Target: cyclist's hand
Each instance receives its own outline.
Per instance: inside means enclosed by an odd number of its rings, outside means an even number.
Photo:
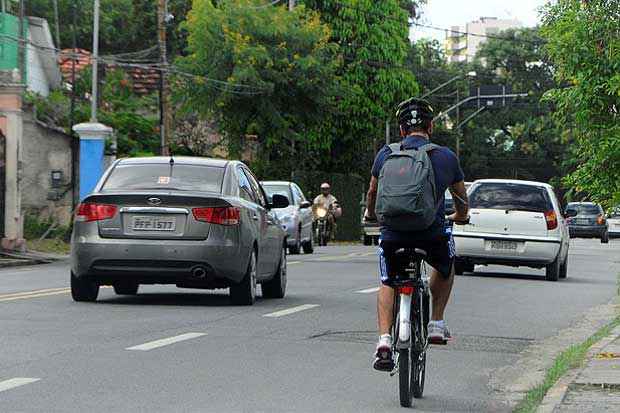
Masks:
[[[470,220],[470,216],[468,215],[461,215],[457,212],[456,212],[446,217],[448,220],[455,223],[457,225],[462,225],[469,224]]]
[[[377,218],[376,216],[372,217],[368,215],[365,215],[363,221],[366,223],[373,223],[377,222]]]

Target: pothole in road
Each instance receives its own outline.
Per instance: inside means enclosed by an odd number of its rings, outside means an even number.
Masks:
[[[473,335],[458,335],[446,346],[433,346],[433,350],[461,351],[482,352],[489,352],[515,354],[522,352],[526,347],[534,342],[534,339],[528,338]],[[333,331],[329,330],[324,332],[310,336],[308,339],[312,340],[329,341],[370,344],[375,344],[377,340],[377,331]]]

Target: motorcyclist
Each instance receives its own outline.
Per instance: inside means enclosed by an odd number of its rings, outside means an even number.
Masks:
[[[328,219],[331,234],[333,238],[335,231],[336,219],[340,217],[342,213],[342,210],[340,206],[336,197],[331,194],[331,187],[329,183],[325,182],[326,183],[321,184],[320,191],[321,189],[321,194],[314,198],[313,204],[315,207],[319,206],[325,209],[328,213],[327,217]]]

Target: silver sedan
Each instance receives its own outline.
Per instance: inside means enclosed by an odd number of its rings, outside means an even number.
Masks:
[[[290,254],[299,254],[302,248],[305,254],[309,254],[313,253],[313,234],[312,229],[313,217],[311,208],[312,204],[308,201],[299,186],[295,182],[279,181],[266,181],[262,183],[269,200],[275,193],[287,197],[290,203],[288,207],[274,210],[287,232],[288,247]]]
[[[286,234],[272,209],[288,207],[287,197],[273,196],[268,203],[264,190],[250,170],[242,162],[186,157],[153,157],[118,160],[108,169],[94,190],[78,207],[71,242],[71,290],[75,301],[95,301],[101,284],[111,284],[117,294],[135,295],[140,284],[172,284],[186,288],[229,288],[232,302],[242,305],[251,305],[255,302],[257,284],[261,284],[262,296],[269,298],[283,298],[286,290]]]

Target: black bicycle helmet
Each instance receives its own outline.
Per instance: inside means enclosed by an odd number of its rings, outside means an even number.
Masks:
[[[434,110],[428,101],[418,98],[410,98],[400,103],[397,108],[396,117],[400,125],[408,129],[416,127],[425,127],[434,117]]]

